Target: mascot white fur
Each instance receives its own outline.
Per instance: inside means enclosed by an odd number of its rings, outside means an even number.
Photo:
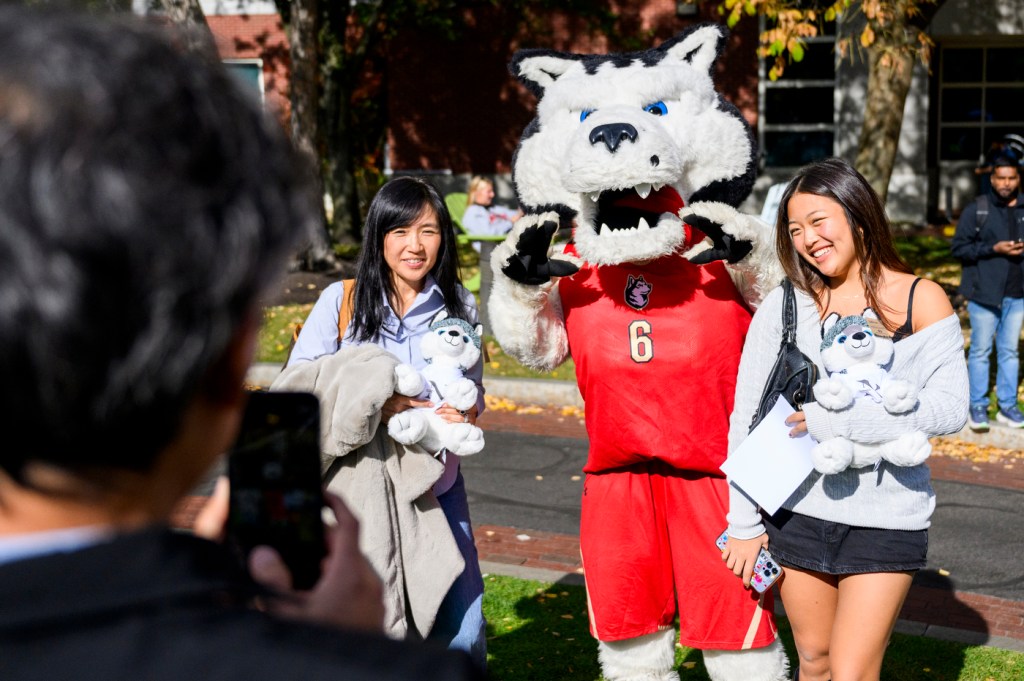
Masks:
[[[582,506],[580,535],[591,617],[604,677],[609,681],[676,680],[673,619],[680,616],[680,643],[702,649],[708,673],[714,681],[776,681],[788,678],[788,664],[775,629],[770,592],[761,599],[724,568],[715,540],[726,525],[728,487],[719,467],[724,460],[737,370],[752,306],[782,278],[771,249],[770,228],[735,209],[749,193],[755,176],[756,148],[747,122],[715,90],[710,71],[727,36],[722,26],[699,25],[650,50],[630,54],[582,55],[530,49],[517,52],[509,68],[538,96],[537,116],[525,130],[513,163],[514,184],[525,215],[493,254],[494,283],[489,300],[489,319],[502,348],[526,365],[549,371],[573,355],[590,441]],[[550,240],[559,228],[573,228],[573,243],[560,255],[553,253]]]

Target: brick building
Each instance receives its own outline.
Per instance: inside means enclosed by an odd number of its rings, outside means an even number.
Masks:
[[[622,0],[608,5],[618,14],[613,38],[593,28],[585,19],[557,11],[531,20],[527,29],[500,4],[474,10],[453,41],[427,31],[405,31],[390,43],[382,80],[386,93],[389,128],[385,166],[392,173],[430,173],[446,192],[463,187],[470,173],[495,174],[500,201],[511,201],[508,171],[519,135],[532,115],[535,99],[508,74],[507,62],[518,47],[541,47],[580,52],[639,49],[655,44],[696,21],[718,21],[717,2],[704,2],[695,7],[675,0]],[[889,192],[889,212],[894,219],[921,222],[947,209],[954,214],[974,195],[973,167],[991,142],[1007,132],[1024,133],[1024,0],[946,0],[929,28],[937,47],[931,69],[916,66]],[[867,73],[864,62],[839,59],[833,51],[837,31],[857,31],[856,24],[831,28],[808,44],[808,58],[790,67],[780,81],[768,81],[756,56],[758,22],[746,19],[734,31],[718,65],[718,86],[755,128],[762,153],[761,176],[745,210],[757,213],[769,185],[786,180],[801,163],[832,154],[853,158],[862,119]],[[287,48],[273,3],[265,0],[201,0],[224,58],[261,88],[269,105],[287,115]]]

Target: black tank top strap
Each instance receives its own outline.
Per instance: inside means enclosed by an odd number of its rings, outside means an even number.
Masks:
[[[909,292],[907,310],[907,314],[905,322],[893,332],[893,342],[897,342],[913,333],[912,312],[914,292],[917,285],[921,280],[921,277],[917,277],[912,284]]]

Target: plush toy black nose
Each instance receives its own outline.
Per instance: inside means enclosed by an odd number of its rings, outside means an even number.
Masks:
[[[590,133],[589,140],[593,146],[602,141],[611,152],[615,152],[622,141],[627,139],[631,142],[635,142],[638,136],[637,130],[631,125],[627,123],[613,123],[595,127]]]
[[[851,337],[851,338],[860,341],[858,340],[863,340],[866,336],[864,332],[855,332]]]
[[[461,332],[453,329],[454,330],[449,330],[448,335],[455,337],[455,336],[459,336]]]

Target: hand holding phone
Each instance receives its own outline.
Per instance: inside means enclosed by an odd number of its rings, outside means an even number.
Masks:
[[[761,548],[754,565],[749,585],[756,591],[762,593],[770,588],[782,575],[782,567],[777,564],[766,549]],[[725,550],[728,538],[728,532],[726,529],[716,541],[716,545],[721,551]]]
[[[326,548],[322,516],[324,505],[320,468],[319,403],[313,394],[254,392],[249,397],[238,439],[228,456],[228,475],[230,482],[230,498],[225,540],[245,566],[255,546],[268,545],[276,550],[290,570],[293,588],[303,590],[312,588],[319,579]]]

